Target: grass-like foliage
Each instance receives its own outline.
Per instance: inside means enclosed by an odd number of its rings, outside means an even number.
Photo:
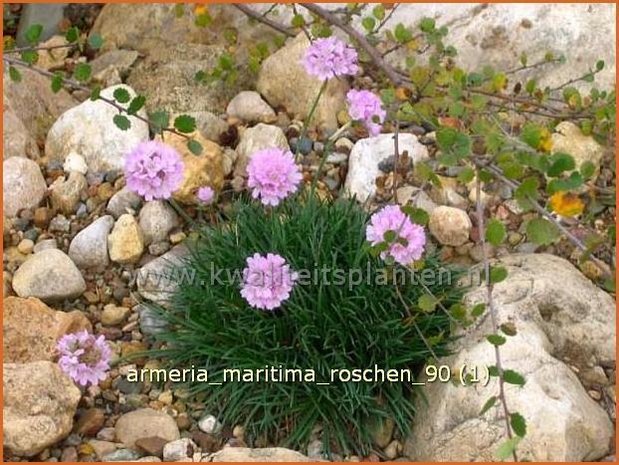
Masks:
[[[446,353],[450,319],[443,310],[423,311],[417,307],[418,298],[428,291],[408,280],[398,286],[410,309],[405,309],[392,283],[377,284],[373,279],[363,279],[353,285],[334,285],[319,276],[318,281],[297,283],[290,298],[274,312],[252,309],[241,296],[239,282],[212,283],[212,270],[243,270],[247,257],[256,253],[277,253],[284,257],[294,270],[360,270],[364,273],[380,274],[386,266],[367,246],[365,236],[368,214],[353,201],[341,199],[331,204],[307,197],[298,196],[269,211],[252,202],[237,202],[232,217],[216,227],[205,228],[191,246],[191,254],[184,264],[195,275],[193,280],[181,283],[168,310],[158,309],[170,324],[170,331],[156,336],[166,344],[157,355],[174,367],[208,368],[209,380],[220,381],[224,369],[230,368],[255,370],[271,366],[315,371],[316,382],[329,382],[332,369],[378,368],[420,371],[432,352],[439,357]],[[390,417],[404,435],[409,430],[414,416],[413,397],[415,388],[406,382],[336,382],[328,386],[305,382],[229,382],[217,387],[198,382],[189,387],[203,399],[208,412],[216,414],[226,425],[244,424],[249,442],[262,437],[279,444],[300,448],[308,441],[315,426],[320,423],[325,444],[329,451],[365,453],[371,450],[371,426]],[[459,301],[461,294],[455,285],[456,275],[452,273],[453,283],[428,284],[428,288],[446,308]],[[423,267],[438,273],[443,266],[436,257],[426,257]]]

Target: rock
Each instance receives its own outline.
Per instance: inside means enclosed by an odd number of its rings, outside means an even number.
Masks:
[[[279,447],[267,448],[256,448],[256,449],[241,447],[231,447],[227,446],[212,456],[212,462],[310,462],[316,460],[305,456],[298,452],[288,449]]]
[[[396,440],[395,440],[390,443],[389,443],[387,447],[384,448],[384,452],[386,457],[391,460],[395,459],[400,454],[402,447],[402,446],[400,442]]]
[[[433,201],[439,205],[444,205],[461,209],[466,209],[468,204],[467,200],[457,192],[458,186],[457,178],[442,176],[438,175],[438,179],[440,182],[440,186],[432,185],[430,196]]]
[[[162,412],[147,408],[143,408],[122,415],[116,422],[115,429],[116,439],[127,447],[131,448],[135,447],[135,442],[140,439],[152,437],[159,437],[166,440],[167,442],[174,441],[180,438],[180,434],[176,423],[172,417]]]
[[[40,47],[47,47],[51,49],[39,51],[39,56],[36,65],[38,67],[47,70],[54,68],[63,67],[64,65],[70,49],[69,47],[65,47],[68,43],[65,37],[60,35],[54,35],[44,42],[40,44]]]
[[[379,164],[383,161],[394,155],[394,134],[382,134],[376,137],[362,139],[356,142],[350,154],[349,161],[349,169],[345,184],[346,189],[350,196],[354,196],[362,203],[369,198],[373,198],[376,192],[376,186],[375,182],[380,173]],[[425,146],[419,143],[416,135],[406,134],[400,134],[398,143],[400,154],[406,152],[414,164],[428,158],[428,152]]]
[[[83,192],[85,192],[88,186],[84,175],[75,171],[70,173],[67,179],[60,177],[50,186],[52,206],[66,215],[70,215],[74,213],[81,198]]]
[[[210,434],[217,434],[222,430],[222,426],[214,415],[207,415],[199,420],[198,425],[199,429],[204,432]]]
[[[114,218],[108,214],[97,219],[77,234],[70,243],[68,255],[79,268],[104,268],[109,264],[108,249],[108,236],[114,224]]]
[[[35,253],[18,268],[14,275],[12,285],[17,295],[21,297],[36,297],[47,303],[60,301],[78,297],[87,289],[83,276],[69,257],[63,252],[57,249],[47,249]]]
[[[123,214],[118,219],[108,237],[108,247],[110,259],[114,262],[123,264],[136,262],[140,259],[145,247],[143,234],[139,225],[135,218],[129,214]]]
[[[76,408],[81,396],[80,391],[55,363],[47,361],[15,364],[11,363],[3,365],[3,428],[4,446],[14,454],[20,456],[31,457],[64,438],[70,433]]]
[[[73,152],[68,155],[65,159],[63,166],[64,171],[68,173],[74,172],[78,172],[84,175],[88,172],[88,167],[85,160],[82,156],[78,154]]]
[[[3,212],[6,217],[15,217],[23,209],[32,209],[38,206],[45,195],[47,187],[38,165],[34,161],[20,157],[11,157],[3,161]]]
[[[51,239],[47,239],[41,240],[34,245],[33,252],[36,253],[41,252],[41,251],[49,249],[57,249],[57,246],[56,239],[52,238]]]
[[[117,325],[121,323],[126,319],[130,312],[130,309],[123,307],[116,306],[115,304],[107,304],[104,308],[101,314],[101,323],[105,326],[113,326]]]
[[[197,445],[189,438],[183,438],[167,443],[163,449],[163,460],[167,462],[186,461],[192,458],[195,450],[197,449]]]
[[[48,228],[50,232],[59,232],[68,233],[71,227],[71,223],[69,219],[67,219],[64,215],[58,214],[49,222],[49,228]]]
[[[505,385],[510,410],[519,412],[527,421],[527,434],[518,447],[519,459],[531,461],[595,461],[607,455],[613,434],[613,426],[605,411],[588,396],[573,370],[560,360],[569,360],[570,364],[581,370],[588,365],[609,365],[615,363],[615,305],[612,297],[593,284],[566,260],[547,254],[505,256],[493,264],[504,266],[508,271],[507,279],[495,285],[493,295],[499,324],[513,322],[517,329],[517,335],[509,337],[500,350],[503,365],[522,374],[526,381],[525,386]],[[425,421],[415,422],[403,452],[414,461],[493,461],[498,445],[505,440],[505,425],[500,406],[492,407],[483,417],[478,414],[490,395],[497,391],[496,378],[491,378],[488,386],[480,389],[448,383],[431,383],[426,386],[424,399],[418,401],[417,412]],[[452,347],[455,355],[439,360],[439,364],[455,367],[474,362],[476,366],[495,365],[494,350],[484,337],[492,332],[490,318],[482,318],[476,326],[463,331]],[[471,305],[486,301],[486,288],[475,284],[466,297],[466,303]]]
[[[78,460],[78,453],[76,448],[72,446],[65,448],[62,452],[60,459],[61,462],[77,462]]]
[[[83,156],[91,172],[101,172],[123,169],[125,156],[141,142],[148,139],[149,131],[147,124],[133,116],[127,116],[132,124],[128,130],[120,130],[113,122],[113,117],[118,114],[118,110],[101,100],[93,101],[88,99],[76,107],[69,110],[62,114],[49,130],[45,145],[45,153],[50,161],[57,160],[63,162],[68,155],[74,152]],[[130,86],[122,85],[107,88],[101,91],[101,96],[112,100],[115,89],[121,88],[126,89],[133,98],[137,95]],[[145,117],[147,113],[142,109],[138,114]],[[128,103],[122,105],[126,108]]]
[[[181,42],[174,42],[166,46],[150,50],[144,59],[133,67],[127,81],[138,93],[149,96],[146,102],[146,108],[150,111],[165,109],[172,113],[183,113],[189,111],[201,111],[224,112],[228,101],[243,87],[252,85],[255,78],[244,66],[238,69],[239,75],[235,83],[227,83],[223,86],[223,81],[212,83],[201,82],[195,78],[196,74],[216,67],[221,55],[227,52],[224,46]]]
[[[25,255],[27,255],[33,252],[34,246],[34,242],[30,239],[22,239],[17,246],[17,250],[21,253]]]
[[[298,120],[305,120],[322,84],[319,79],[307,73],[301,62],[309,46],[309,41],[304,33],[300,33],[297,37],[288,41],[286,45],[265,59],[262,64],[258,76],[256,88],[273,108],[283,107]],[[311,125],[331,132],[338,128],[337,113],[345,108],[345,95],[349,88],[346,79],[331,79],[317,106]]]
[[[34,24],[38,24],[42,27],[40,37],[40,41],[45,41],[55,34],[59,32],[59,25],[63,20],[66,4],[60,3],[58,4],[38,4],[24,5],[22,10],[17,33],[17,45],[22,46],[30,45],[26,35],[29,28]]]
[[[183,113],[195,118],[196,122],[196,127],[199,133],[207,139],[218,143],[221,134],[225,132],[228,128],[228,124],[223,119],[209,111],[202,110],[204,111],[189,111]]]
[[[3,113],[3,159],[14,157],[25,157],[33,159],[39,158],[40,152],[36,141],[17,114],[12,109],[6,109]]]
[[[223,185],[223,156],[220,146],[206,139],[200,133],[194,133],[190,135],[203,146],[201,155],[194,155],[187,147],[187,142],[185,138],[174,134],[166,135],[165,142],[175,148],[182,157],[184,165],[183,180],[180,187],[173,194],[173,198],[178,201],[185,204],[195,204],[197,201],[196,195],[198,188],[205,186],[211,186],[215,191],[219,191]]]
[[[49,78],[41,75],[32,70],[22,68],[19,70],[22,76],[21,82],[13,82],[8,76],[8,66],[3,79],[3,98],[5,114],[9,112],[20,121],[27,132],[35,143],[43,142],[51,126],[61,114],[79,103],[63,89],[56,93],[52,92]]]
[[[416,208],[422,209],[428,213],[430,213],[438,207],[425,191],[413,186],[404,186],[397,189],[398,203],[403,206],[409,204],[409,203]]]
[[[440,206],[435,209],[431,213],[428,227],[433,236],[443,245],[455,246],[459,246],[463,244],[468,240],[472,225],[471,221],[466,212],[457,208],[444,206]]]
[[[7,297],[4,301],[3,334],[3,363],[26,363],[36,361],[51,361],[55,359],[56,343],[63,335],[83,330],[92,331],[92,327],[88,319],[81,311],[77,310],[70,312],[55,311],[36,298]]]
[[[140,304],[138,310],[140,318],[140,329],[143,334],[148,335],[152,335],[160,333],[164,331],[167,327],[167,322],[153,310],[144,305]]]
[[[137,284],[138,292],[146,299],[164,305],[168,302],[169,297],[174,293],[178,286],[175,268],[183,263],[183,259],[190,253],[184,245],[180,245],[173,248],[165,254],[149,262],[138,271],[137,278]]]
[[[605,149],[591,136],[585,136],[577,125],[569,121],[565,121],[558,124],[555,129],[555,133],[552,134],[552,149],[553,153],[561,152],[570,154],[574,159],[576,165],[576,169],[580,169],[584,162],[591,162],[595,167],[595,177],[597,177]]]
[[[378,418],[370,424],[370,428],[372,440],[373,444],[379,448],[383,449],[391,442],[395,425],[394,421],[391,419],[386,419]]]
[[[228,116],[239,118],[240,120],[252,122],[253,121],[273,121],[276,117],[274,110],[263,100],[259,93],[252,91],[242,91],[235,96],[229,103],[226,110]]]
[[[279,148],[289,150],[288,141],[282,129],[276,126],[260,123],[253,127],[245,130],[241,135],[239,143],[236,149],[238,157],[235,172],[238,175],[245,175],[247,165],[252,156],[256,151],[268,148]]]
[[[97,408],[88,408],[79,418],[75,427],[75,432],[81,435],[94,437],[101,429],[104,425],[105,421],[105,413],[103,409]]]
[[[165,439],[156,436],[154,437],[149,437],[136,440],[135,443],[136,447],[143,451],[147,454],[151,456],[162,457],[164,448],[168,441]]]
[[[111,454],[116,451],[116,443],[102,440],[91,439],[86,443],[91,446],[95,453],[97,459],[102,460],[104,456],[107,456]]]
[[[108,454],[101,458],[101,462],[120,462],[135,461],[139,459],[141,455],[136,451],[129,449],[119,449]]]
[[[145,245],[166,240],[171,230],[180,224],[178,215],[175,211],[167,202],[161,201],[152,201],[146,203],[142,208],[139,215],[139,224],[144,236]]]
[[[142,203],[142,198],[138,195],[130,190],[126,187],[124,187],[111,197],[106,208],[106,211],[111,214],[117,219],[122,215],[126,213],[133,213],[137,211]]]
[[[106,76],[117,73],[119,77],[125,77],[132,66],[139,56],[138,52],[131,50],[111,50],[100,55],[90,62],[93,78],[101,81]]]

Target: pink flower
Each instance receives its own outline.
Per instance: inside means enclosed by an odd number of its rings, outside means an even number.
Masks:
[[[125,173],[127,185],[130,190],[142,196],[148,201],[155,199],[168,199],[180,185],[183,179],[184,164],[181,157],[175,149],[161,142],[152,140],[140,143],[132,152],[128,154],[125,163]]]
[[[203,203],[207,205],[212,203],[214,199],[215,195],[215,194],[214,190],[210,187],[209,186],[199,187],[197,194],[197,198]]]
[[[358,58],[356,50],[345,43],[336,37],[332,36],[327,38],[322,38],[314,40],[308,49],[302,61],[307,73],[317,77],[322,80],[326,80],[338,76],[355,75],[359,69],[357,63]]]
[[[274,206],[278,205],[280,201],[296,190],[302,178],[300,167],[294,162],[294,158],[291,152],[276,148],[271,148],[258,151],[253,154],[247,168],[248,176],[248,187],[252,189],[252,198],[259,198],[264,205],[270,205]]]
[[[283,302],[289,298],[295,281],[298,277],[297,273],[292,271],[284,258],[276,254],[269,253],[265,256],[255,253],[252,257],[248,257],[246,261],[247,266],[243,271],[243,282],[241,294],[250,306],[261,309],[273,310],[279,307]]]
[[[90,384],[95,385],[106,378],[106,373],[109,369],[109,363],[112,353],[103,335],[97,337],[84,330],[79,332],[64,335],[57,343],[57,349],[60,353],[60,357],[58,363],[61,370],[77,383],[83,386]]]
[[[412,262],[421,258],[426,241],[426,236],[424,230],[421,226],[414,224],[406,214],[396,205],[390,205],[373,214],[367,227],[366,232],[366,239],[374,246],[386,242],[389,244],[388,249],[380,253],[383,260],[391,256],[396,262],[404,265],[408,265]],[[395,232],[395,240],[390,242],[386,241],[385,234],[389,231]]]
[[[360,90],[351,89],[347,94],[347,100],[349,109],[349,113],[352,119],[363,123],[371,136],[377,136],[380,132],[387,113],[382,107],[382,103],[379,97],[370,91],[364,90]]]

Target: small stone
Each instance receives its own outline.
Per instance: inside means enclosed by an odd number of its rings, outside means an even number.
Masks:
[[[169,442],[167,440],[156,436],[151,437],[142,438],[135,441],[135,445],[141,450],[151,456],[155,456],[161,458],[163,455],[164,446]]]
[[[600,392],[596,390],[589,390],[588,393],[591,398],[597,401],[601,400],[602,396]]]
[[[129,214],[123,214],[118,219],[108,237],[108,246],[110,258],[112,261],[123,264],[137,262],[140,258],[144,250],[144,238],[140,226],[133,216]]]
[[[160,333],[165,331],[167,327],[167,323],[156,311],[141,304],[137,306],[140,318],[140,328],[143,334],[152,335]]]
[[[291,148],[295,151],[297,151],[302,154],[304,155],[308,155],[312,150],[312,141],[311,139],[307,137],[302,137],[304,138],[299,138],[293,145]]]
[[[167,443],[163,449],[163,460],[167,462],[180,461],[184,461],[193,456],[194,450],[197,449],[197,445],[189,438],[183,438]]]
[[[114,218],[110,215],[105,215],[92,223],[77,234],[73,239],[69,247],[69,255],[77,266],[83,268],[104,268],[109,264],[108,247],[108,236],[114,224]]]
[[[222,430],[222,426],[214,415],[207,415],[199,420],[198,425],[199,429],[204,432],[210,434],[217,434]]]
[[[108,454],[101,458],[101,461],[106,462],[124,462],[133,461],[139,459],[141,454],[133,450],[129,449],[119,449],[115,451]]]
[[[37,163],[29,159],[22,157],[10,157],[3,161],[3,208],[4,214],[8,217],[15,217],[23,209],[31,209],[36,208],[45,196],[47,189],[45,180]]]
[[[198,445],[202,451],[208,453],[212,453],[221,449],[222,442],[221,438],[213,435],[204,433],[200,431],[194,431],[192,434],[192,438]]]
[[[64,449],[62,452],[60,459],[61,462],[76,462],[78,459],[78,455],[77,450],[75,447],[71,446]]]
[[[17,248],[20,253],[27,255],[33,252],[34,247],[34,243],[32,240],[28,239],[24,239],[18,244]]]
[[[136,213],[142,202],[141,197],[131,191],[126,186],[111,197],[107,205],[107,212],[110,213],[116,220],[122,215],[126,213]]]
[[[276,126],[260,123],[253,127],[245,130],[241,135],[239,143],[236,148],[238,156],[237,164],[235,168],[235,175],[245,175],[247,165],[252,155],[257,151],[269,148],[278,148],[288,150],[289,148],[288,141],[282,129]]]
[[[88,445],[92,450],[98,459],[101,460],[105,456],[111,454],[116,451],[117,445],[116,443],[106,440],[102,440],[92,439],[83,445]],[[83,450],[83,455],[92,455],[84,452],[91,452]]]
[[[96,437],[98,440],[105,441],[110,441],[110,442],[115,440],[115,429],[112,427],[104,427],[106,428],[102,428],[97,434]]]
[[[342,164],[347,162],[348,160],[348,156],[347,154],[335,152],[328,155],[327,156],[327,163],[336,164]]]
[[[400,453],[402,449],[402,446],[400,442],[396,440],[393,440],[384,450],[385,455],[388,459],[392,460],[396,458]]]
[[[103,409],[97,408],[88,408],[79,418],[76,424],[75,431],[77,433],[86,436],[95,436],[103,426],[105,421],[105,414]]]
[[[63,215],[58,214],[50,221],[49,228],[49,232],[69,232],[71,228],[71,224],[70,220]]]
[[[160,241],[162,242],[157,242],[153,243],[148,246],[148,250],[149,254],[155,256],[159,256],[165,253],[169,250],[171,246],[169,242],[167,241]]]
[[[87,289],[83,276],[69,257],[63,252],[57,249],[47,249],[34,254],[18,268],[14,275],[12,286],[18,296],[23,297],[37,297],[46,302],[55,302],[78,297]]]
[[[232,433],[234,437],[241,439],[243,439],[245,434],[245,428],[241,425],[237,425],[233,428],[233,432]]]
[[[100,320],[102,324],[106,326],[113,326],[118,325],[124,321],[130,313],[130,309],[122,307],[117,306],[113,304],[109,304],[104,307]]]
[[[127,447],[135,447],[135,440],[156,436],[164,439],[169,442],[179,439],[180,434],[176,423],[172,417],[162,412],[151,409],[145,408],[126,413],[117,420],[115,427],[116,438]]]
[[[378,447],[382,449],[384,448],[391,442],[395,425],[394,421],[391,419],[376,418],[373,422],[370,423],[370,430],[373,444]]]
[[[33,221],[34,225],[40,228],[46,228],[51,220],[51,210],[46,207],[40,207],[35,209],[33,217]]]
[[[467,214],[462,210],[453,207],[441,206],[435,209],[430,215],[429,225],[429,229],[433,236],[443,245],[458,246],[462,245],[468,240],[472,225],[471,221]]]
[[[317,439],[308,444],[307,449],[307,457],[320,460],[324,458],[324,454],[323,447],[324,449],[323,440]]]
[[[83,174],[75,171],[70,173],[67,179],[60,177],[56,179],[50,187],[52,207],[66,215],[70,215],[74,213],[81,198],[82,194],[87,188],[87,181]]]
[[[88,167],[83,157],[75,152],[71,152],[65,159],[63,166],[64,171],[68,173],[77,172],[83,175],[86,175],[88,171]]]
[[[242,120],[251,122],[254,121],[264,122],[273,121],[276,117],[274,110],[263,100],[259,93],[252,91],[242,91],[231,100],[227,107],[226,113],[230,116],[238,118]]]
[[[183,233],[182,231],[171,234],[169,238],[171,243],[174,244],[178,244],[182,242],[187,236],[184,232]]]
[[[180,430],[188,430],[191,426],[191,420],[188,414],[186,413],[180,413],[176,418],[177,426],[178,426]]]
[[[163,201],[152,201],[146,203],[142,208],[139,215],[139,224],[143,232],[145,244],[148,245],[154,242],[160,242],[166,240],[170,231],[179,225],[179,217],[172,207]]]

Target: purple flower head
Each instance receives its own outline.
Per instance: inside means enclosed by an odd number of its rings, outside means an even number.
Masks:
[[[184,164],[180,155],[174,148],[158,141],[153,140],[140,143],[132,152],[127,155],[125,163],[125,173],[127,185],[130,190],[142,196],[148,201],[155,199],[168,199],[180,185],[183,179]]]
[[[363,123],[371,136],[377,136],[380,132],[387,113],[382,107],[382,103],[379,97],[370,91],[364,90],[359,90],[351,89],[347,94],[347,100],[349,109],[349,113],[352,119]]]
[[[292,271],[284,258],[279,255],[269,253],[265,256],[255,253],[252,257],[248,257],[246,261],[247,266],[243,271],[243,281],[241,294],[246,301],[253,307],[266,310],[273,310],[279,307],[286,300],[290,297],[291,291],[298,276],[297,272]]]
[[[408,265],[412,262],[421,258],[426,241],[426,236],[424,230],[421,226],[414,224],[406,214],[396,205],[391,205],[383,208],[372,216],[366,230],[366,238],[373,246],[382,243],[386,242],[385,235],[389,230],[395,232],[395,240],[389,243],[388,249],[380,253],[383,260],[391,256],[396,262],[404,265]]]
[[[112,353],[103,335],[97,337],[84,330],[79,332],[64,335],[57,343],[57,349],[60,353],[60,357],[58,363],[61,370],[77,383],[83,386],[90,384],[95,385],[106,378],[106,373],[110,368],[109,363]]]
[[[291,152],[277,148],[271,148],[258,151],[253,154],[247,168],[248,176],[248,187],[252,189],[252,198],[259,198],[264,205],[270,205],[274,206],[278,205],[280,201],[296,190],[302,178],[299,166],[295,163],[294,158]]]
[[[214,191],[211,187],[207,186],[203,186],[198,189],[197,196],[198,200],[204,204],[208,205],[212,203],[214,199],[215,195]]]
[[[359,70],[357,62],[358,58],[357,53],[355,49],[336,37],[332,36],[327,38],[322,38],[314,40],[308,49],[302,61],[307,73],[317,77],[322,80],[326,80],[338,76],[355,75]]]

